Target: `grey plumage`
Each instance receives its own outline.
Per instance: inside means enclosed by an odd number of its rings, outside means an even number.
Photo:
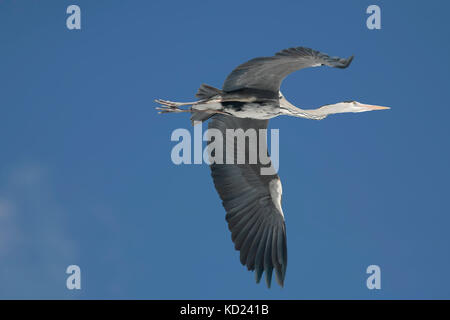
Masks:
[[[219,96],[222,94],[222,90],[216,88],[206,84],[202,84],[199,88],[196,94],[196,97],[200,100],[206,99],[210,99],[214,97],[215,96]]]
[[[202,84],[199,88],[196,94],[196,96],[200,101],[203,100],[209,100],[214,99],[215,96],[220,97],[223,93],[223,91],[221,90],[206,84]],[[214,113],[202,111],[192,111],[190,119],[193,126],[195,121],[199,121],[203,122],[209,119]]]
[[[220,164],[215,163],[210,166],[215,187],[221,198],[224,207],[227,213],[226,218],[236,250],[240,250],[240,262],[250,270],[255,270],[256,282],[260,281],[263,270],[266,274],[266,284],[270,287],[273,269],[275,269],[275,277],[278,283],[283,287],[287,263],[286,229],[283,214],[274,206],[269,187],[270,180],[279,179],[278,174],[268,175],[261,175],[260,170],[263,166],[258,159],[257,164]],[[209,124],[209,128],[219,129],[225,137],[226,129],[257,129],[267,129],[268,120],[242,119],[224,115],[215,114]],[[267,153],[267,146],[265,141],[257,142],[257,146]],[[237,163],[238,150],[234,147],[233,163]],[[224,151],[223,158],[223,163],[228,155]],[[246,151],[246,163],[248,163],[248,147]],[[223,150],[227,151],[224,140]]]
[[[229,165],[225,164],[211,164],[211,171],[216,189],[222,199],[223,205],[227,212],[226,217],[236,250],[240,250],[240,262],[250,270],[254,270],[256,281],[259,282],[264,271],[267,286],[270,287],[273,270],[278,283],[283,287],[287,264],[287,250],[286,229],[283,215],[275,206],[272,200],[269,185],[270,181],[280,178],[277,174],[269,175],[260,175],[261,165],[258,160],[258,164]],[[217,96],[226,101],[233,101],[237,97],[242,100],[254,97],[258,99],[278,99],[281,82],[287,75],[297,70],[318,65],[324,65],[340,68],[345,68],[351,63],[353,56],[347,59],[332,57],[308,48],[299,47],[282,50],[272,57],[256,58],[242,64],[232,71],[225,81],[222,90],[203,84],[196,95],[198,99],[211,99]],[[268,120],[259,120],[247,118],[239,118],[223,115],[215,114],[209,124],[209,128],[219,129],[225,136],[226,129],[267,129]],[[258,141],[257,146],[264,148],[267,154],[267,145]],[[237,155],[235,147],[234,159],[236,164]]]
[[[326,54],[304,47],[298,47],[283,50],[270,57],[261,57],[252,59],[245,63],[240,65],[231,72],[226,79],[223,85],[223,91],[230,92],[245,88],[251,88],[270,91],[278,93],[283,79],[288,75],[293,72],[304,68],[323,65],[340,68],[344,68],[348,67],[353,59],[353,56],[347,59],[343,59],[338,57],[331,57]]]

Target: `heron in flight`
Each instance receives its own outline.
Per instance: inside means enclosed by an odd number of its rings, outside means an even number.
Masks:
[[[322,106],[316,109],[301,109],[290,103],[280,91],[281,83],[286,76],[295,71],[309,67],[326,66],[338,68],[347,68],[353,60],[353,56],[346,59],[335,57],[304,47],[284,49],[273,56],[255,58],[235,68],[227,77],[221,90],[202,83],[196,95],[198,101],[188,102],[176,102],[160,99],[154,100],[161,105],[157,109],[162,113],[190,112],[192,124],[200,123],[212,117],[208,127],[216,129],[225,135],[227,129],[241,129],[241,134],[249,129],[267,129],[269,119],[282,115],[286,115],[308,119],[321,120],[331,114],[389,109],[388,107],[365,104],[355,101],[347,101]],[[240,262],[254,272],[258,284],[264,272],[266,283],[270,288],[273,270],[279,285],[283,287],[287,264],[287,246],[285,221],[281,203],[282,188],[279,176],[274,170],[272,174],[261,175],[261,169],[264,165],[259,159],[255,164],[239,164],[235,160],[234,164],[214,163],[210,164],[212,179],[226,211],[226,218],[236,250],[240,250]],[[230,157],[236,160],[239,156],[239,150],[231,153],[223,140],[223,158]],[[265,140],[258,135],[256,145],[264,152],[257,155],[267,154],[267,145]],[[246,145],[244,151],[247,155],[251,146]]]

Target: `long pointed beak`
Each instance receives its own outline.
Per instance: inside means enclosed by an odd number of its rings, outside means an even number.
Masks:
[[[391,108],[389,107],[373,105],[369,105],[360,103],[360,107],[362,107],[366,109],[368,110],[366,111],[381,110],[386,110]]]

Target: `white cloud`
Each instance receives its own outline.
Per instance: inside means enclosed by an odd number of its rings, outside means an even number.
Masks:
[[[65,267],[75,261],[78,255],[75,244],[70,238],[65,218],[68,213],[59,202],[56,196],[55,189],[51,186],[48,173],[43,167],[36,165],[26,165],[10,169],[0,183],[0,259],[1,263],[0,274],[0,298],[42,298],[61,297],[61,293],[65,293]]]

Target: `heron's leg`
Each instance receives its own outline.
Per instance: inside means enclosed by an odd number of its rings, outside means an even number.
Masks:
[[[191,108],[187,109],[182,109],[176,106],[170,105],[161,105],[161,106],[154,108],[157,110],[161,110],[157,113],[161,114],[166,113],[171,113],[186,112],[190,112],[192,111]]]
[[[194,105],[205,102],[207,100],[200,100],[192,102],[177,102],[166,100],[160,99],[156,99],[155,102],[165,106],[177,106]]]
[[[154,108],[157,110],[161,110],[157,113],[161,114],[166,113],[173,113],[188,112],[192,113],[193,112],[200,112],[217,113],[227,115],[229,114],[220,110],[211,110],[207,109],[203,110],[193,110],[192,108],[186,109],[182,109],[176,106],[169,106],[161,105],[161,106]]]

